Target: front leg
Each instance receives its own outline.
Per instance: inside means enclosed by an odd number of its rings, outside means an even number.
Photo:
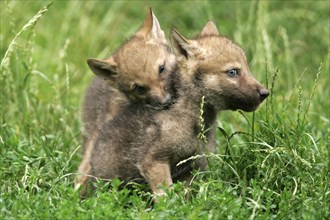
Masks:
[[[163,195],[165,194],[164,190],[160,189],[159,187],[164,185],[165,187],[169,188],[172,183],[172,181],[170,167],[169,163],[166,161],[161,161],[155,160],[150,157],[146,157],[138,166],[138,168],[142,176],[145,178],[149,185],[152,191],[156,196]]]
[[[76,176],[74,181],[75,189],[76,190],[77,190],[81,187],[82,187],[81,194],[81,198],[85,197],[88,187],[89,181],[92,179],[90,178],[91,172],[91,156],[93,152],[94,146],[98,134],[98,130],[94,131],[91,137],[84,137],[83,148],[84,154],[83,159],[79,166],[78,171],[78,176]]]

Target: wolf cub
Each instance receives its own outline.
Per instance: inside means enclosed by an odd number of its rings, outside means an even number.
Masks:
[[[174,29],[171,32],[171,39],[174,47],[179,68],[180,81],[179,94],[177,101],[168,109],[160,111],[138,103],[129,105],[118,112],[117,116],[104,124],[96,140],[90,158],[90,171],[85,173],[92,180],[96,178],[107,180],[114,178],[120,178],[123,182],[134,181],[146,181],[155,195],[160,195],[164,193],[160,186],[169,187],[173,181],[190,179],[192,168],[203,169],[206,165],[206,160],[200,159],[177,166],[179,162],[197,154],[205,152],[206,145],[198,139],[200,121],[199,117],[201,97],[205,97],[204,114],[204,122],[207,138],[212,137],[211,127],[215,124],[217,111],[234,110],[254,111],[269,93],[251,74],[243,49],[230,40],[220,35],[214,23],[209,21],[195,39],[187,39]]]
[[[168,107],[176,98],[176,89],[175,84],[176,78],[175,73],[176,68],[175,56],[171,53],[164,34],[156,17],[150,8],[150,10],[142,27],[134,36],[123,45],[109,58],[104,60],[96,59],[88,59],[88,64],[90,68],[96,75],[86,93],[83,109],[84,139],[83,144],[84,155],[83,160],[79,166],[78,173],[90,173],[89,159],[94,145],[94,142],[103,126],[104,122],[112,119],[123,108],[127,105],[134,103],[139,103],[143,105],[148,105],[150,108],[161,109]],[[85,176],[78,176],[75,181],[76,185],[83,184],[86,178]]]

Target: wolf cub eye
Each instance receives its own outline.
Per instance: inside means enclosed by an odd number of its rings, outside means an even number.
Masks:
[[[165,65],[161,65],[160,67],[159,65],[159,74],[162,74],[165,70]]]
[[[136,84],[133,86],[133,92],[139,95],[142,95],[146,93],[147,92],[147,88]]]
[[[239,71],[236,69],[231,69],[226,72],[229,77],[234,77],[238,75],[239,75]]]

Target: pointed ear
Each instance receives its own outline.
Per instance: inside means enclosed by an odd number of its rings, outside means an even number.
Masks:
[[[115,78],[118,74],[118,68],[116,63],[112,57],[106,60],[93,59],[93,58],[87,60],[87,62],[90,68],[96,75],[105,79],[107,79],[114,80]]]
[[[175,29],[171,29],[171,41],[176,55],[182,55],[188,59],[190,57],[194,56],[197,52],[197,48],[194,44],[193,46],[193,42],[187,39],[182,35]]]
[[[159,22],[157,18],[154,14],[151,8],[149,8],[149,11],[142,27],[137,33],[136,35],[139,36],[141,36],[148,40],[154,40],[162,43],[167,44],[167,43],[164,32],[163,31],[160,26]]]
[[[219,32],[214,22],[212,21],[208,21],[210,22],[207,22],[205,26],[204,26],[202,30],[199,34],[198,37],[206,36],[209,35],[217,35],[218,37],[219,33]]]

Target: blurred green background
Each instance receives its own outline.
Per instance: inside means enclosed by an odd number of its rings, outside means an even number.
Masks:
[[[330,16],[329,1],[55,1],[35,19],[31,19],[51,1],[0,1],[1,42],[0,49],[1,70],[0,77],[0,127],[0,152],[1,218],[96,218],[105,217],[132,218],[168,218],[172,217],[213,218],[236,216],[240,218],[262,218],[266,216],[311,219],[316,216],[323,218],[330,213],[324,208],[329,206],[329,131],[330,105],[329,44]],[[197,180],[197,185],[193,185],[190,199],[179,197],[156,207],[154,212],[145,212],[149,204],[143,196],[139,199],[116,191],[109,193],[102,191],[94,198],[81,202],[76,194],[72,192],[72,180],[80,160],[81,128],[81,104],[85,90],[93,76],[86,63],[87,57],[106,58],[125,42],[142,24],[149,7],[153,10],[168,38],[170,28],[176,27],[186,37],[194,37],[208,20],[213,20],[222,34],[232,39],[245,49],[254,76],[271,90],[271,95],[255,114],[246,114],[234,112],[224,112],[219,115],[219,125],[226,134],[218,133],[219,152],[226,155],[225,144],[230,141],[232,160],[225,161],[232,169],[224,168],[217,158],[210,168],[212,175]],[[236,134],[229,140],[228,136],[242,130],[269,144],[269,151],[260,149],[260,145],[250,144],[255,140]],[[93,209],[96,205],[118,211],[104,214],[103,209]],[[230,176],[232,170],[243,179]],[[252,206],[251,200],[260,206]],[[43,210],[49,210],[49,215]]]

